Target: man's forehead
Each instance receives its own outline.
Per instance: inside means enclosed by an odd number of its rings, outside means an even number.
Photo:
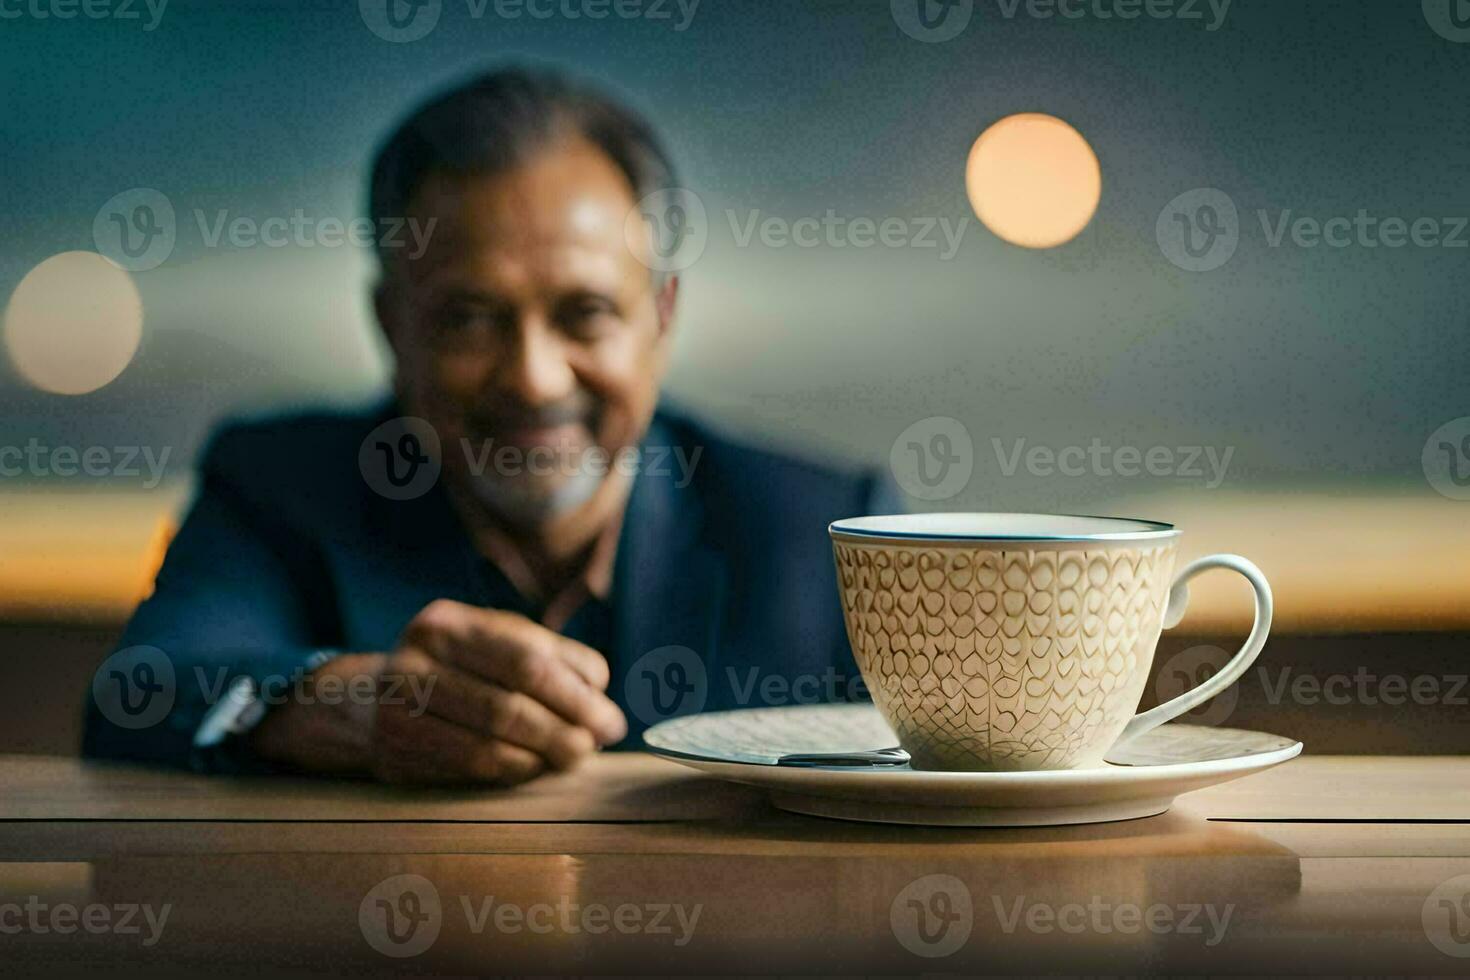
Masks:
[[[431,174],[416,192],[408,210],[421,220],[437,219],[433,244],[451,244],[458,249],[553,247],[559,245],[604,246],[622,243],[624,221],[635,204],[629,183],[611,160],[590,144],[573,144],[539,153],[520,168],[494,175]]]

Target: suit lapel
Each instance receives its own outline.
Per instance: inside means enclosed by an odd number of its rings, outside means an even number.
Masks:
[[[391,501],[369,491],[363,510],[363,531],[349,547],[350,552],[336,568],[352,584],[341,593],[354,601],[344,612],[348,642],[378,644],[394,642],[404,626],[420,610],[435,599],[444,598],[481,605],[493,604],[477,565],[477,553],[441,486],[436,486],[418,499]]]

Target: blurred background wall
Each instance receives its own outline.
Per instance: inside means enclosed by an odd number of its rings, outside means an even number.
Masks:
[[[1277,584],[1283,634],[1458,632],[1470,623],[1470,495],[1454,477],[1470,473],[1470,303],[1465,287],[1470,216],[1470,19],[1459,0],[1344,4],[1330,0],[1032,1],[920,0],[945,26],[924,29],[912,0],[623,0],[617,5],[575,0],[427,0],[405,31],[384,20],[384,0],[95,2],[98,17],[50,0],[0,1],[0,297],[58,252],[105,250],[109,211],[161,198],[173,212],[171,247],[129,274],[142,307],[141,340],[116,379],[87,394],[58,394],[28,375],[12,341],[0,363],[0,446],[137,449],[140,474],[64,475],[54,466],[0,476],[0,677],[0,751],[67,748],[88,672],[147,583],[168,529],[187,502],[192,461],[210,427],[229,414],[370,399],[389,372],[370,318],[371,250],[310,239],[276,246],[216,232],[224,221],[346,221],[362,216],[364,168],[376,141],[402,112],[445,81],[504,60],[546,60],[603,81],[646,111],[663,131],[705,212],[707,245],[686,271],[670,397],[741,436],[832,461],[886,462],[910,428],[952,418],[968,439],[970,476],[957,490],[913,507],[1122,513],[1180,522],[1189,554],[1229,548],[1257,558]],[[976,221],[964,188],[965,158],[978,134],[1004,115],[1036,111],[1063,117],[1087,138],[1102,165],[1103,193],[1095,219],[1074,242],[1042,252],[1007,245]],[[1180,195],[1214,188],[1235,208],[1228,260],[1196,272],[1166,238]],[[1094,445],[1175,451],[1172,471],[1126,475],[1093,464],[1076,476],[1013,459],[1017,450]],[[905,244],[861,246],[844,231],[811,247],[745,236],[753,222],[900,218]],[[1239,630],[1248,614],[1242,589],[1202,583],[1194,629]],[[1437,243],[1383,244],[1388,220],[1434,219]],[[1292,231],[1300,218],[1357,222],[1342,246]],[[143,454],[166,461],[152,481]],[[1198,448],[1198,474],[1177,464]],[[82,278],[77,295],[108,295]]]

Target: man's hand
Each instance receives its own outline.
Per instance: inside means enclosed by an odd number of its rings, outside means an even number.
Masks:
[[[406,628],[393,654],[343,655],[327,663],[311,676],[319,687],[327,676],[343,678],[350,693],[353,677],[375,676],[377,698],[347,698],[339,705],[289,703],[275,708],[252,735],[252,746],[266,758],[314,771],[365,772],[390,782],[521,784],[548,769],[568,770],[599,747],[620,741],[628,730],[622,713],[604,692],[610,679],[606,662],[599,653],[516,614],[439,600],[424,608]]]

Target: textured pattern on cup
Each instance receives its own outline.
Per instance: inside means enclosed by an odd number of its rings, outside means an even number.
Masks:
[[[920,769],[983,771],[1064,769],[1098,765],[1137,709],[1159,635],[1177,549],[1173,541],[1000,546],[971,542],[860,543],[833,541],[848,641],[877,707]]]

